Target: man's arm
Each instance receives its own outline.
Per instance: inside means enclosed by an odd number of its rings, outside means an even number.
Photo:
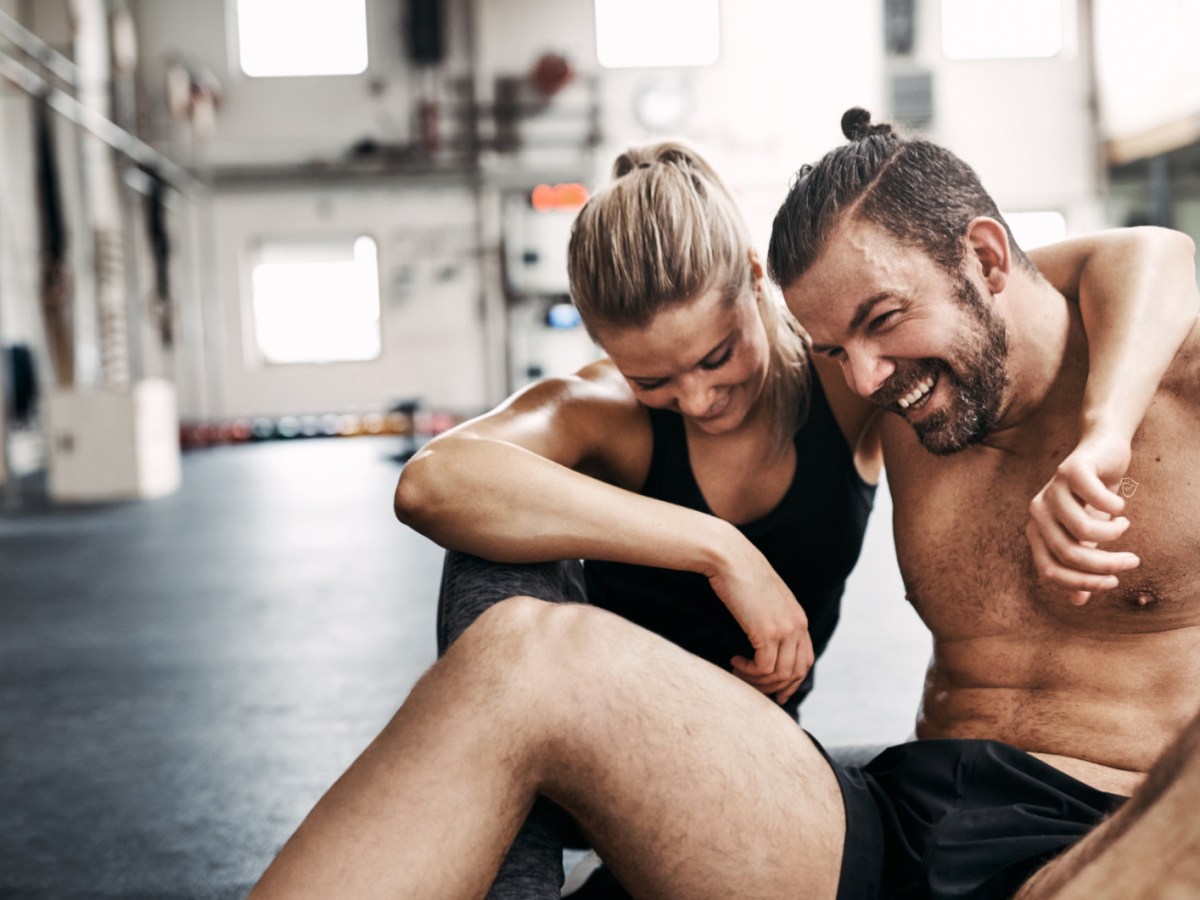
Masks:
[[[1130,524],[1121,515],[1126,504],[1118,490],[1131,458],[1131,442],[1163,376],[1200,311],[1195,269],[1195,244],[1184,234],[1157,227],[1109,231],[1064,242],[1030,253],[1042,272],[1065,296],[1078,299],[1089,346],[1089,374],[1083,402],[1079,443],[1059,466],[1053,478],[1031,502],[1027,532],[1039,574],[1073,588],[1072,602],[1085,603],[1091,591],[1115,588],[1118,574],[1139,564],[1135,555],[1101,550],[1096,545],[1118,538]]]

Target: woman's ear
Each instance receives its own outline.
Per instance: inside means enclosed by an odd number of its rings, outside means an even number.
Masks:
[[[751,249],[748,254],[753,278],[756,283],[760,282],[764,276],[764,271],[756,251]]]
[[[1006,287],[1012,261],[1010,244],[1007,231],[1003,224],[991,217],[977,217],[968,224],[965,237],[970,257],[978,265],[979,271],[992,294],[1001,293]]]

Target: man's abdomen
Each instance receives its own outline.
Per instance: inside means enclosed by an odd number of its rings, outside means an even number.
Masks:
[[[1200,706],[1200,629],[1190,627],[1155,633],[1113,633],[1089,636],[1052,631],[936,642],[917,731],[919,737],[989,738],[1012,744],[1101,789],[1126,794]]]

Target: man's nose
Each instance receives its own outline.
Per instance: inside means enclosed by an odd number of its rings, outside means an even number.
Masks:
[[[843,363],[844,373],[850,388],[858,395],[870,399],[895,371],[895,364],[889,359],[867,351],[848,351]]]

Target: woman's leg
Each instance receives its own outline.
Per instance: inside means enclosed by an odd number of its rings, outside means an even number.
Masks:
[[[531,596],[551,602],[586,602],[582,566],[578,560],[516,565],[494,563],[466,553],[448,550],[445,558],[438,604],[437,629],[438,651],[440,657],[477,617],[497,603],[511,596]],[[564,832],[577,830],[569,818],[559,807],[540,797],[516,837],[488,895],[488,900],[558,900],[564,879],[563,864]]]

